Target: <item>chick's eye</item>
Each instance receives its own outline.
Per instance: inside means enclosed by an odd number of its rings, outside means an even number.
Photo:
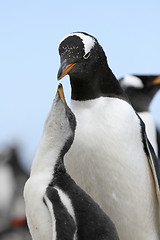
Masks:
[[[89,58],[90,54],[90,52],[89,52],[82,57],[85,59]]]

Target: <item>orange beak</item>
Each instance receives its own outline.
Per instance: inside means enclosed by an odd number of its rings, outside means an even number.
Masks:
[[[160,76],[159,76],[155,78],[153,82],[153,85],[157,85],[160,84]]]
[[[59,84],[58,87],[57,92],[59,95],[61,99],[64,103],[66,103],[64,94],[63,89],[63,88],[62,84]]]
[[[74,67],[76,63],[72,63],[67,65],[66,62],[63,62],[59,69],[57,79],[58,77],[58,80],[62,79],[65,75],[67,75],[68,72]]]

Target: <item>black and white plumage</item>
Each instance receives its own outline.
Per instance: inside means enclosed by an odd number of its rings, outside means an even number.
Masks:
[[[133,107],[138,113],[144,122],[146,126],[146,129],[147,135],[151,143],[154,148],[155,152],[160,159],[160,133],[156,127],[152,114],[149,109],[151,102],[153,98],[160,88],[160,75],[127,75],[125,76],[119,80],[120,82],[121,87],[124,89],[128,96]]]
[[[75,240],[101,240],[105,239],[112,240],[119,240],[114,224],[112,222],[96,203],[91,198],[91,197],[82,190],[67,173],[63,161],[63,157],[70,147],[73,141],[76,124],[75,116],[68,107],[64,99],[63,90],[60,84],[50,112],[45,124],[42,138],[32,165],[30,177],[25,186],[24,194],[26,205],[26,211],[28,223],[33,240],[57,240],[61,239],[68,240],[74,239]]]
[[[126,240],[145,239],[152,239],[156,240],[160,239],[159,206],[159,170],[158,161],[146,137],[143,123],[129,103],[128,99],[108,65],[106,57],[102,48],[94,37],[87,34],[78,32],[67,36],[59,43],[59,52],[61,61],[61,65],[58,74],[58,80],[69,74],[71,86],[71,108],[75,115],[77,120],[77,125],[74,142],[65,157],[65,162],[67,170],[70,174],[81,187],[90,194],[95,201],[106,211],[116,225],[120,239]]]

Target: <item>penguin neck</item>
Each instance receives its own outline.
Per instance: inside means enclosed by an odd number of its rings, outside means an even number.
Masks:
[[[52,179],[56,171],[66,170],[65,169],[63,159],[61,152],[63,148],[55,144],[55,145],[45,136],[43,136],[40,143],[38,148],[34,159],[33,162],[31,170],[31,175],[38,174],[40,174],[47,173]]]
[[[67,153],[71,146],[73,142],[74,136],[74,132],[67,140],[64,145],[60,152],[59,156],[54,168],[54,175],[55,177],[60,175],[66,173],[66,169],[64,163],[64,157],[66,153]]]
[[[124,92],[120,86],[119,83],[115,77],[111,70],[106,63],[105,67],[101,65],[94,70],[93,71],[90,75],[82,75],[82,74],[70,76],[71,88],[72,88],[71,97],[74,100],[84,101],[85,100],[89,100],[101,97],[101,96],[116,97],[127,100],[127,98]]]
[[[135,90],[131,88],[132,89],[128,88],[126,91],[126,93],[127,93],[134,108],[137,112],[146,112],[150,111],[149,108],[151,103],[154,96],[158,90],[156,86],[154,87],[151,88],[153,89],[148,89],[148,88],[141,90],[141,89],[139,90],[135,89]],[[142,104],[139,104],[140,103]]]
[[[152,88],[150,92],[149,90],[151,89],[147,90],[147,91],[146,95],[148,92],[148,96],[150,97],[150,104],[152,100],[156,94],[159,90],[160,89],[160,85],[156,85],[152,86]]]

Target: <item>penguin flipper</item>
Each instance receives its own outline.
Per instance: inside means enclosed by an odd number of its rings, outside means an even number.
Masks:
[[[158,199],[159,205],[160,207],[160,162],[156,155],[154,150],[150,142],[147,137],[145,129],[145,125],[143,121],[142,121],[140,117],[139,117],[141,122],[142,132],[142,137],[144,146],[144,150],[147,156],[149,164],[150,165],[154,180],[155,184],[156,191]]]
[[[57,237],[57,239],[62,239],[70,240],[75,239],[76,230],[76,226],[75,222],[72,217],[69,213],[67,209],[63,204],[58,193],[57,189],[51,186],[50,185],[47,189],[46,194],[44,198],[45,203],[50,213],[52,221],[52,229],[53,237],[52,237],[54,240],[56,235]]]
[[[160,130],[157,129],[157,138],[158,152],[158,157],[160,160]]]
[[[149,155],[148,158],[153,174],[156,186],[157,196],[158,194],[159,201],[160,203],[160,163],[157,157],[151,144],[147,138],[147,146]]]

